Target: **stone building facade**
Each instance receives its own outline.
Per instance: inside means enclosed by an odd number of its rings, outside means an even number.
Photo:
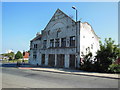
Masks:
[[[59,9],[57,9],[57,10],[47,25],[44,30],[41,31],[41,34],[37,33],[35,38],[34,39],[30,41],[30,52],[29,63],[33,65],[46,66],[50,67],[67,68],[75,68],[80,67],[80,61],[87,52],[86,51],[88,50],[93,53],[94,56],[96,52],[99,48],[99,38],[95,33],[92,28],[87,22],[83,23],[79,21],[76,22],[63,12]]]

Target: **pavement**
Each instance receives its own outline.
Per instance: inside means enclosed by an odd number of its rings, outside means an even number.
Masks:
[[[36,71],[50,72],[55,73],[67,74],[80,75],[85,76],[98,77],[105,78],[116,79],[120,79],[120,74],[113,74],[103,73],[91,72],[87,72],[79,70],[72,69],[58,68],[54,68],[42,67],[38,67],[27,64],[24,64],[18,67],[17,67],[15,63],[11,64],[4,64],[1,66],[6,67],[15,67],[19,69],[28,69]]]
[[[61,68],[55,68],[41,67],[17,67],[20,69],[28,69],[38,71],[50,72],[55,73],[67,74],[80,75],[87,76],[98,77],[105,78],[116,79],[120,79],[120,74],[113,74],[103,73],[91,72],[87,72],[80,70],[69,69]]]

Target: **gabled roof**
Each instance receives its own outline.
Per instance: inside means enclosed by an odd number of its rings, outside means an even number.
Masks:
[[[29,58],[29,53],[28,52],[24,52],[24,54],[23,58]]]
[[[70,19],[74,22],[75,22],[75,21],[62,11],[58,8],[50,20],[46,26],[44,30],[46,29],[46,28],[52,20],[57,12],[60,12]]]
[[[30,41],[35,41],[42,37],[41,33],[40,35],[38,35],[33,39]]]
[[[48,23],[43,31],[44,31],[49,24],[55,16],[56,13],[60,12],[70,19],[74,22],[76,22],[66,14],[63,12],[58,8]],[[42,37],[41,33],[40,35],[38,35],[33,39],[30,41],[35,41]]]

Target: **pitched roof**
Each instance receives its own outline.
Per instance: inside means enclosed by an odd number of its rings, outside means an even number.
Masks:
[[[50,20],[46,26],[44,30],[46,29],[46,28],[54,17],[57,12],[60,12],[70,19],[74,22],[75,22],[75,21],[62,11],[58,8]]]
[[[23,58],[29,58],[29,53],[28,52],[24,52],[24,54]]]
[[[40,39],[42,37],[41,33],[40,35],[38,35],[33,39],[30,41],[35,41]]]

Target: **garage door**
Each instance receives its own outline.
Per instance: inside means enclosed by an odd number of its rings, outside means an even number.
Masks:
[[[48,60],[48,64],[50,67],[54,67],[55,65],[55,54],[49,54]]]
[[[41,64],[44,65],[45,65],[45,54],[42,54],[42,60]]]
[[[70,69],[71,68],[75,68],[75,54],[70,54],[70,56],[69,61],[70,59],[69,64]]]
[[[65,55],[63,54],[58,54],[57,57],[57,67],[62,68],[64,67]]]

